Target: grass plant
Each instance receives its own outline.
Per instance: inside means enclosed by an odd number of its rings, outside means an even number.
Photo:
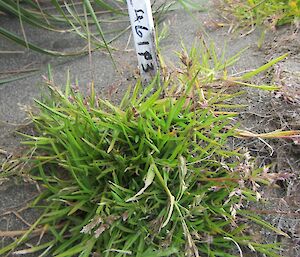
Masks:
[[[264,25],[272,29],[286,24],[290,24],[294,23],[297,27],[299,22],[300,16],[300,0],[226,0],[227,7],[227,11],[235,16],[238,21],[238,26],[244,28],[252,28],[251,31],[260,26]]]
[[[225,60],[224,55],[218,57],[213,47],[203,43],[202,47],[180,53],[181,67],[172,74],[159,75],[145,88],[138,81],[133,89],[129,89],[118,106],[97,96],[92,85],[88,96],[84,96],[68,80],[63,91],[54,84],[50,73],[47,85],[52,96],[41,101],[36,100],[37,108],[29,111],[30,116],[36,127],[36,135],[25,135],[25,143],[31,150],[30,155],[23,158],[27,163],[30,177],[44,186],[42,192],[30,206],[41,211],[41,217],[15,241],[0,250],[0,255],[39,252],[40,256],[53,256],[60,257],[83,256],[125,257],[194,256],[226,257],[241,256],[246,249],[274,257],[278,256],[279,244],[267,244],[251,233],[251,226],[255,223],[283,236],[288,236],[245,208],[249,202],[255,202],[260,199],[259,184],[267,184],[275,177],[268,173],[268,168],[255,168],[254,161],[247,152],[233,149],[227,144],[227,139],[236,135],[236,113],[230,111],[230,99],[241,94],[239,90],[235,93],[228,93],[227,89],[242,83],[265,89],[275,89],[271,86],[256,86],[241,81],[269,67],[274,61],[256,70],[237,77],[227,75],[227,68],[238,60],[239,54]],[[50,241],[29,247],[23,245],[35,236],[42,237],[44,233],[51,235]]]

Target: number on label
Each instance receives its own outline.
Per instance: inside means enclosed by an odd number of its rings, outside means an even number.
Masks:
[[[135,30],[138,36],[142,38],[143,36],[142,30],[147,30],[148,32],[148,28],[140,25],[136,25],[135,28]]]
[[[148,64],[147,64],[145,68],[144,64],[142,64],[142,68],[144,72],[149,72],[150,70],[154,70],[154,67],[152,63]]]

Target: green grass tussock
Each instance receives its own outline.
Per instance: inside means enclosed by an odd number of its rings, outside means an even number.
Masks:
[[[278,244],[266,244],[252,235],[249,229],[252,221],[282,235],[287,236],[244,208],[248,202],[259,201],[259,183],[268,184],[267,168],[256,169],[249,154],[232,149],[227,145],[227,139],[235,135],[234,122],[235,113],[225,111],[230,105],[227,101],[238,93],[231,95],[224,91],[228,80],[226,67],[238,59],[238,55],[226,62],[216,56],[212,46],[198,52],[194,47],[189,54],[180,54],[182,65],[174,77],[157,77],[145,89],[138,81],[133,89],[127,91],[119,106],[97,97],[93,86],[89,96],[84,96],[68,82],[63,92],[56,87],[51,79],[47,82],[52,97],[44,101],[36,101],[39,112],[31,111],[30,115],[36,127],[37,135],[26,135],[27,139],[24,143],[33,149],[30,158],[30,176],[43,185],[44,189],[41,195],[33,202],[32,207],[42,210],[42,215],[27,232],[13,243],[1,249],[0,254],[12,252],[19,253],[40,251],[41,256],[55,256],[59,257],[88,256],[120,257],[125,256],[150,257],[169,256],[222,256],[227,257],[238,256],[247,249],[275,257]],[[51,241],[31,248],[15,251],[16,247],[24,243],[39,231],[43,231],[51,235]]]
[[[228,7],[227,11],[233,14],[237,18],[239,27],[252,27],[253,29],[258,26],[264,25],[272,29],[274,29],[279,26],[294,23],[297,27],[299,22],[300,16],[300,0],[225,0]]]

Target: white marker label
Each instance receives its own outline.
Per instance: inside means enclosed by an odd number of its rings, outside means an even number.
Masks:
[[[155,41],[155,33],[150,0],[127,0],[129,14],[135,45],[138,61],[139,68],[142,78],[148,81],[155,76],[157,72],[159,67],[158,62]]]

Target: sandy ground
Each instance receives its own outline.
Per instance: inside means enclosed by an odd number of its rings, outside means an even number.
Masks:
[[[237,101],[249,104],[249,108],[241,113],[242,127],[257,132],[267,132],[277,129],[300,129],[299,107],[300,99],[300,35],[289,27],[268,33],[262,48],[256,47],[261,33],[257,31],[241,38],[240,33],[228,34],[228,28],[221,28],[215,25],[222,19],[213,14],[209,9],[203,12],[195,12],[193,18],[183,11],[175,11],[168,14],[164,21],[169,26],[169,35],[161,43],[161,51],[167,63],[177,62],[176,51],[181,51],[181,41],[189,48],[203,33],[203,27],[220,51],[226,43],[228,57],[247,47],[240,60],[234,67],[235,72],[252,69],[261,65],[273,58],[289,51],[289,57],[262,76],[257,79],[260,83],[272,82],[282,86],[282,90],[275,93],[267,93],[256,90],[250,90],[246,96]],[[134,83],[134,75],[136,71],[136,61],[135,54],[132,50],[133,42],[129,42],[128,51],[125,50],[130,32],[127,32],[113,44],[121,50],[113,52],[120,72],[115,70],[108,55],[104,52],[99,51],[92,54],[91,59],[87,56],[60,58],[55,58],[33,52],[16,45],[0,37],[0,51],[19,50],[24,53],[0,54],[0,62],[1,72],[31,68],[40,68],[38,72],[30,74],[24,78],[0,85],[0,149],[8,153],[1,156],[2,161],[12,153],[16,155],[20,150],[20,137],[15,132],[24,129],[22,124],[26,124],[26,115],[23,111],[24,107],[32,104],[34,98],[40,98],[42,91],[42,75],[46,74],[47,64],[51,64],[56,84],[63,85],[66,78],[67,71],[70,70],[72,81],[78,79],[80,87],[85,90],[93,78],[98,93],[104,97],[118,100],[130,83]],[[261,164],[276,162],[276,172],[289,172],[295,175],[287,181],[280,184],[280,189],[266,189],[265,196],[271,200],[264,208],[259,207],[268,220],[291,236],[291,239],[284,241],[283,256],[290,257],[300,256],[300,227],[299,223],[300,185],[298,180],[300,149],[294,142],[283,140],[269,140],[268,145],[258,140],[237,140],[234,144],[247,146],[252,154],[256,156]],[[21,209],[39,192],[36,184],[13,178],[9,180],[2,180],[0,186],[0,231],[11,231],[25,229],[38,217],[38,213],[28,209]],[[60,35],[25,27],[27,39],[41,46],[60,51],[70,51],[81,48],[85,43],[73,35],[67,34]],[[15,18],[0,16],[0,23],[2,27],[21,34],[19,22]],[[282,238],[265,235],[269,242],[281,241]],[[11,240],[0,238],[0,248]],[[128,24],[123,24],[116,25],[125,28]],[[12,76],[21,76],[19,72]]]

